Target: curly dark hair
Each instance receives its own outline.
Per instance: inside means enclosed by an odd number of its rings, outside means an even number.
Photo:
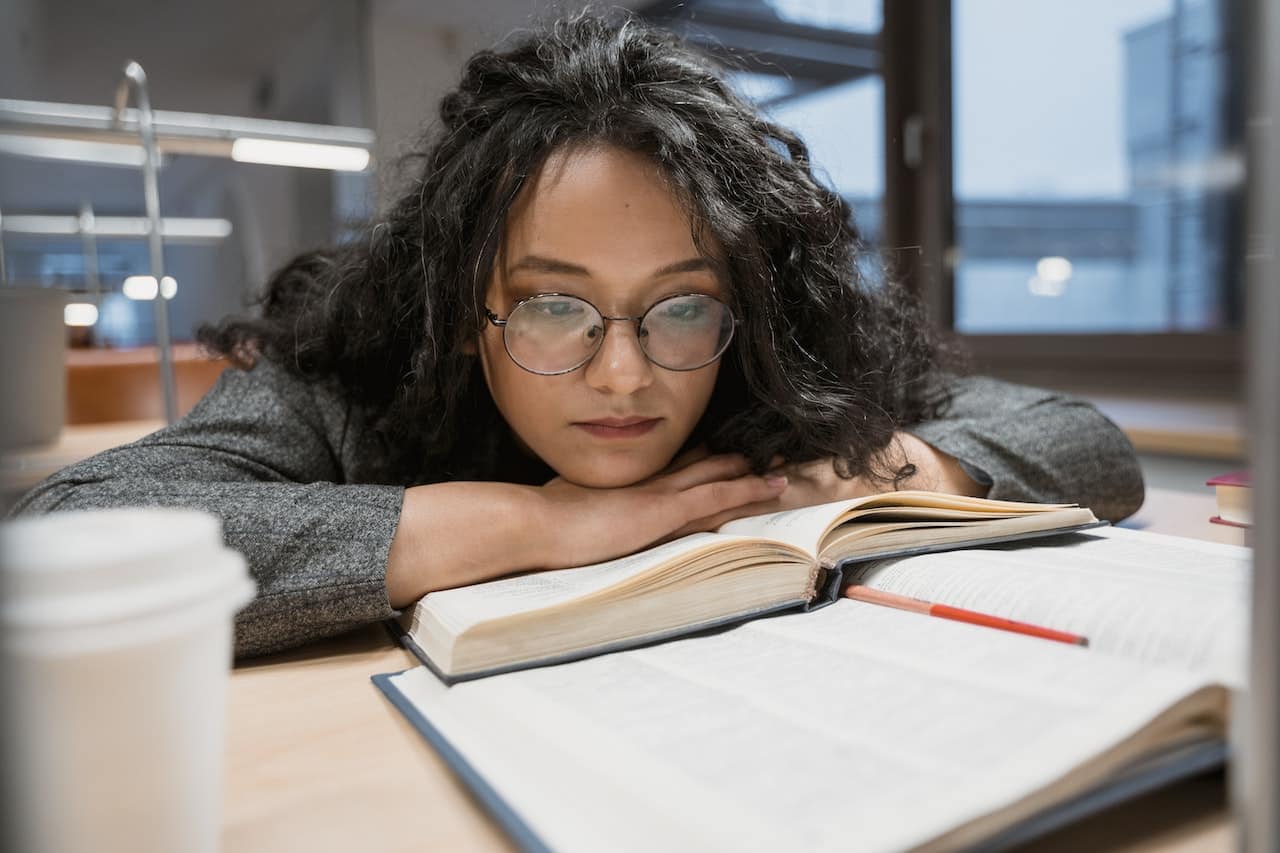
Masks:
[[[272,276],[260,301],[261,316],[229,319],[200,331],[201,343],[245,366],[262,354],[305,378],[337,381],[377,439],[376,476],[385,482],[409,484],[454,479],[510,479],[504,465],[507,429],[488,393],[477,359],[464,345],[483,327],[482,303],[509,207],[552,152],[574,145],[607,144],[642,153],[658,164],[695,223],[695,242],[704,252],[713,240],[727,262],[738,332],[724,360],[709,407],[688,443],[744,453],[758,472],[776,455],[793,462],[834,456],[841,475],[895,476],[878,462],[897,428],[929,418],[945,403],[930,391],[938,346],[916,306],[898,286],[868,283],[857,265],[862,247],[845,201],[814,178],[807,148],[794,133],[768,120],[727,85],[716,65],[675,36],[622,13],[583,13],[521,36],[501,49],[480,51],[467,62],[458,88],[442,98],[438,123],[405,159],[414,183],[358,241],[301,255]]]

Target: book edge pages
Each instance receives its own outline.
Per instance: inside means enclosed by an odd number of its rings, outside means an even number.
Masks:
[[[981,847],[989,852],[1006,850],[1024,845],[1106,810],[1177,783],[1225,768],[1229,753],[1227,742],[1221,738],[1207,738],[1176,746],[1135,763],[1112,778],[1015,823],[984,840]]]
[[[398,626],[397,639],[445,684],[449,685],[512,672],[561,664],[635,648],[640,648],[681,638],[690,637],[727,629],[752,620],[786,612],[804,609],[810,602],[804,599],[795,599],[741,613],[732,614],[664,631],[579,649],[567,653],[489,668],[458,673],[446,673],[434,663],[409,632]]]
[[[1220,731],[1194,733],[1193,726],[1207,721],[1205,717],[1191,714],[1191,709],[1211,702],[1219,707],[1215,714],[1226,715],[1228,688],[1219,684],[1208,683],[1169,706],[1157,717],[1110,749],[1086,758],[1049,785],[1033,790],[995,810],[941,833],[916,849],[923,851],[962,849],[981,844],[985,850],[988,842],[1006,834],[1013,836],[1026,832],[1030,836],[1052,831],[1050,817],[1055,810],[1094,799],[1104,800],[1107,789],[1131,777],[1139,779],[1144,766],[1159,767],[1161,757],[1195,745],[1217,744],[1225,752],[1225,735]],[[1204,756],[1185,769],[1203,772]],[[1166,732],[1168,722],[1194,734],[1178,734],[1178,727]],[[1045,821],[1043,829],[1036,833],[1036,824]],[[1190,772],[1183,772],[1175,778],[1185,778]],[[1226,720],[1216,720],[1224,728]]]

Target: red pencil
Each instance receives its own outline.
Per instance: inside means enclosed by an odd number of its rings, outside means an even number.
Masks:
[[[895,594],[861,585],[852,585],[845,590],[846,597],[856,600],[953,620],[1080,646],[1088,646],[1088,639],[1082,636],[943,604],[939,604]]]

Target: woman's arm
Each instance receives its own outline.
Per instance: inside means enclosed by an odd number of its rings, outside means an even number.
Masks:
[[[557,481],[538,488],[501,483],[456,482],[412,487],[360,484],[364,437],[351,423],[350,408],[340,394],[324,384],[307,383],[264,359],[250,371],[228,370],[193,411],[173,425],[132,444],[116,448],[62,470],[25,496],[13,510],[16,514],[132,506],[183,507],[209,512],[222,518],[226,543],[245,556],[259,593],[236,619],[236,656],[262,654],[380,620],[429,591],[487,579],[521,570],[585,565],[641,549],[707,511],[726,511],[776,496],[786,484],[748,475],[746,459],[721,456],[626,489],[592,490]]]
[[[384,576],[387,553],[399,519],[404,489],[392,486],[348,483],[350,440],[347,408],[336,395],[298,379],[264,359],[252,371],[225,370],[215,387],[189,414],[172,425],[134,443],[110,450],[60,471],[28,493],[13,510],[14,514],[135,506],[183,507],[211,512],[222,519],[226,544],[244,554],[259,589],[256,597],[236,618],[236,655],[260,654],[389,616]]]
[[[938,389],[950,392],[952,402],[938,418],[900,430],[875,467],[889,473],[910,464],[911,472],[896,482],[870,477],[840,478],[830,458],[774,468],[791,483],[780,496],[746,508],[746,514],[758,514],[864,496],[894,489],[916,489],[1020,501],[1077,503],[1091,508],[1099,518],[1117,521],[1140,508],[1144,494],[1142,478],[1134,450],[1122,432],[1091,405],[1069,396],[981,377],[947,378]],[[684,531],[719,526],[744,512],[739,510],[700,519]]]
[[[953,400],[941,418],[909,427],[906,432],[960,463],[972,479],[986,487],[988,497],[999,499],[1078,503],[1091,508],[1098,517],[1115,521],[1134,513],[1144,501],[1143,479],[1134,449],[1120,429],[1089,403],[1065,394],[1002,382],[984,377],[962,377],[946,381]]]

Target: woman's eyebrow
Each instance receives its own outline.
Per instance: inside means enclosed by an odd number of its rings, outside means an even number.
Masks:
[[[706,258],[700,257],[695,257],[664,266],[653,273],[652,277],[657,278],[669,275],[691,272],[698,272],[702,271],[719,272],[718,266]]]
[[[546,273],[567,275],[590,276],[590,271],[584,267],[555,259],[532,255],[526,255],[508,268],[508,273],[523,271],[538,273]]]
[[[582,266],[551,258],[534,255],[526,255],[508,268],[508,274],[520,271],[589,277],[591,273],[588,269]],[[707,271],[719,273],[719,266],[704,257],[695,257],[665,265],[652,273],[651,277],[656,278],[681,273]]]

